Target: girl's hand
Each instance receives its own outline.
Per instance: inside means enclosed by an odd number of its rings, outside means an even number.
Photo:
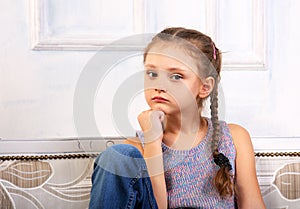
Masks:
[[[148,111],[143,111],[143,112],[139,114],[138,119],[140,126],[143,132],[144,132],[145,144],[148,143],[153,142],[157,140],[157,141],[161,142],[163,137],[163,132],[162,123],[164,119],[165,114],[162,111],[158,110],[146,110]]]

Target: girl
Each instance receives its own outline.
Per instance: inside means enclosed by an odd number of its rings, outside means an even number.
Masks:
[[[92,184],[90,208],[146,208],[158,209],[173,208],[238,208],[261,209],[265,208],[260,192],[256,175],[254,153],[250,137],[247,131],[239,125],[229,124],[218,120],[218,83],[220,78],[221,60],[221,53],[209,37],[197,31],[183,28],[167,28],[155,36],[144,52],[145,80],[145,97],[150,109],[139,114],[138,119],[142,132],[137,133],[138,137],[126,140],[125,144],[111,146],[96,159],[92,179]],[[204,101],[210,97],[211,119],[201,116]]]

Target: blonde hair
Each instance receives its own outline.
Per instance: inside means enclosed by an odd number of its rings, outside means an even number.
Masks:
[[[155,36],[149,44],[145,50],[144,55],[144,62],[148,52],[154,45],[163,41],[166,42],[175,42],[178,46],[183,48],[189,54],[197,60],[199,71],[201,66],[202,72],[199,73],[205,77],[210,76],[214,78],[216,84],[213,89],[210,95],[210,101],[211,119],[213,127],[212,142],[212,151],[215,162],[217,162],[220,155],[218,149],[218,145],[220,138],[220,126],[218,116],[218,84],[220,79],[220,75],[222,59],[220,50],[216,47],[214,43],[210,37],[198,31],[190,29],[186,29],[181,27],[175,27],[171,28],[167,28],[162,31]],[[215,176],[213,184],[218,191],[221,197],[232,196],[234,192],[234,185],[232,181],[232,175],[230,174],[231,166],[228,161],[226,166],[217,163],[220,167]],[[200,110],[203,106],[203,100],[198,97],[197,102]],[[229,159],[223,155],[227,160]]]

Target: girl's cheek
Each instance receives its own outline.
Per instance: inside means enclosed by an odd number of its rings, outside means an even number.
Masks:
[[[196,99],[195,92],[191,91],[193,90],[188,87],[188,86],[183,83],[175,85],[169,87],[169,93],[174,99],[178,105],[183,105],[185,106],[187,104],[196,103]]]
[[[149,89],[144,89],[144,95],[147,102],[151,99],[151,94]]]

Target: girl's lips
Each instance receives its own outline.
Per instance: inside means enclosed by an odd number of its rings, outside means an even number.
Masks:
[[[156,96],[152,98],[152,101],[159,102],[167,102],[170,101],[164,98],[159,96]]]

